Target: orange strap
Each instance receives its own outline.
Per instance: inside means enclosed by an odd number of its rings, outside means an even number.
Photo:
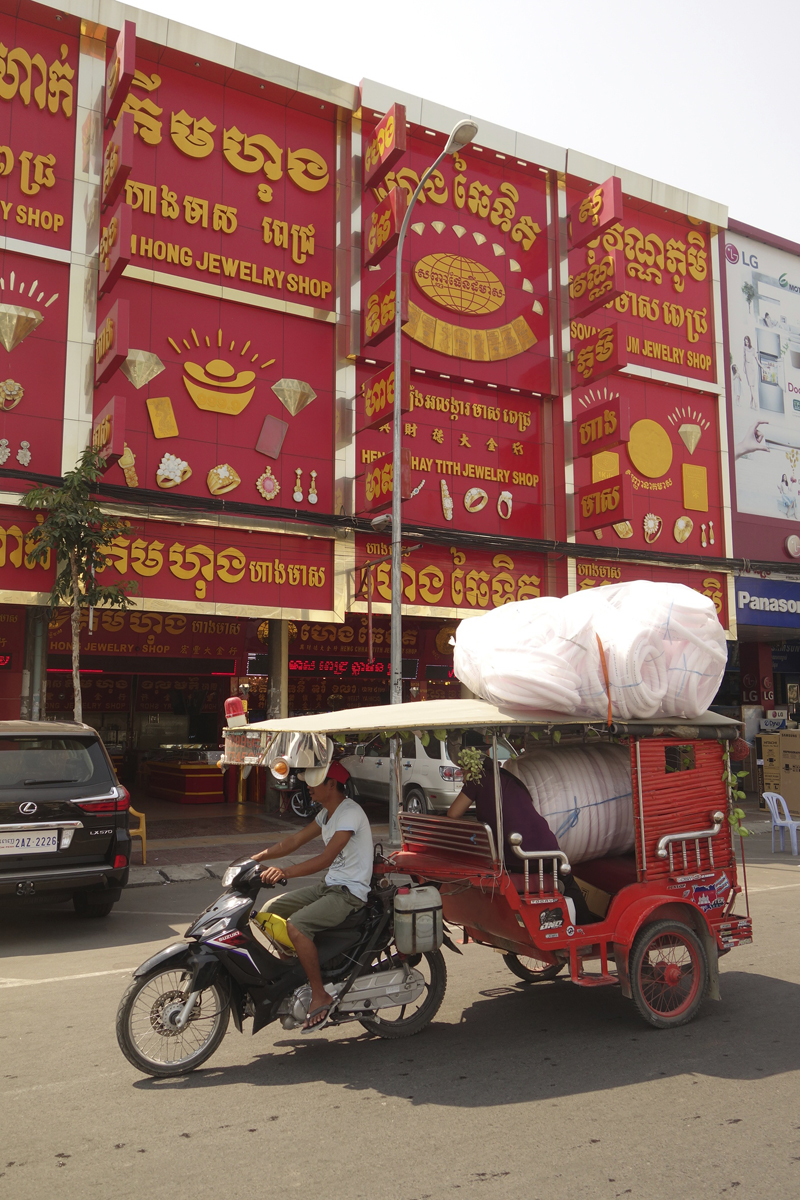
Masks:
[[[606,656],[600,637],[596,634],[597,641],[599,649],[602,668],[608,699],[608,727],[611,728],[612,724],[612,710],[610,690],[610,684]]]

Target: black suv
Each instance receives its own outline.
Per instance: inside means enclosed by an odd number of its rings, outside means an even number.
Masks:
[[[129,794],[120,784],[99,735],[89,726],[68,722],[0,721],[0,903],[9,898],[61,900],[71,898],[79,915],[107,916],[127,883],[131,843],[128,829]]]

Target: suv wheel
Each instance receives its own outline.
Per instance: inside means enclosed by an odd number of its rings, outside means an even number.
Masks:
[[[96,897],[84,892],[78,892],[73,895],[73,903],[76,913],[80,916],[100,918],[109,916],[118,897],[104,895]]]
[[[403,801],[403,808],[405,812],[420,815],[426,815],[428,812],[428,804],[424,793],[419,787],[411,787],[406,791]]]

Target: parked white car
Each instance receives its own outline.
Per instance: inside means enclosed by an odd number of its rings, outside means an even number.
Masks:
[[[417,735],[402,742],[403,810],[414,813],[444,813],[462,789],[463,770],[448,757],[446,743],[435,738],[432,731],[428,731],[430,737],[426,747]],[[342,759],[342,763],[350,773],[356,798],[388,802],[390,783],[390,748],[388,740],[376,738],[369,742],[357,745],[356,752]]]

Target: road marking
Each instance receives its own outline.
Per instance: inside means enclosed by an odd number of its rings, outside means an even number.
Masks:
[[[93,1084],[98,1078],[112,1078],[123,1074],[124,1069],[116,1071],[106,1072],[97,1072],[92,1075],[83,1079],[75,1079],[74,1077],[59,1081],[55,1081],[33,1085],[29,1087],[5,1090],[2,1095],[7,1100],[15,1096],[20,1096],[35,1092],[46,1090],[64,1089],[68,1088],[73,1089],[82,1083]]]
[[[52,977],[41,979],[0,979],[0,988],[8,988],[33,985],[101,977],[118,974],[132,974],[135,967],[125,968],[56,977]]]
[[[748,889],[748,893],[757,893],[775,890],[783,890],[800,887],[800,883],[792,883],[794,884],[778,885],[766,885],[750,887]]]

